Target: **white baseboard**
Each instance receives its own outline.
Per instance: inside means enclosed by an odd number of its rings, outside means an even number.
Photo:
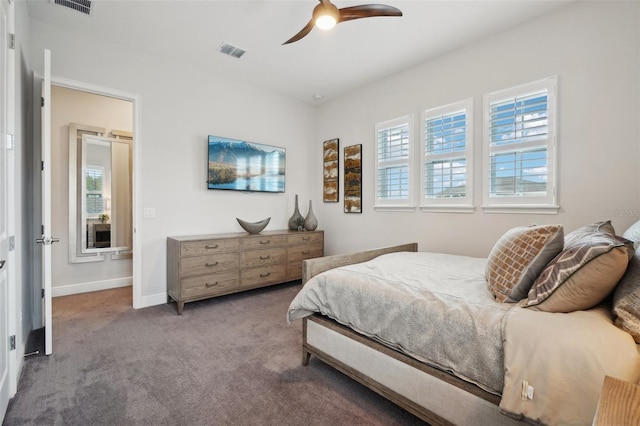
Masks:
[[[66,296],[69,295],[118,288],[123,287],[132,286],[133,282],[133,277],[124,277],[124,278],[82,283],[72,284],[52,287],[52,297]]]

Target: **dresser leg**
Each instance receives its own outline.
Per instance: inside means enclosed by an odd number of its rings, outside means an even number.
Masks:
[[[177,301],[177,313],[178,315],[182,315],[183,310],[184,306],[184,302]]]

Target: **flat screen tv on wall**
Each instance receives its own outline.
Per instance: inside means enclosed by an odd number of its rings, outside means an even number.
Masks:
[[[256,192],[265,192],[280,193],[285,192],[285,168],[286,152],[284,148],[254,143],[210,135],[208,139],[208,189],[230,190]]]

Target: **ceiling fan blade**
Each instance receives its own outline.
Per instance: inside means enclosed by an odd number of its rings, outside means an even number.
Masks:
[[[382,16],[402,16],[402,12],[398,9],[392,6],[377,4],[369,4],[343,8],[339,9],[339,18],[338,22],[343,22],[355,19]]]
[[[284,45],[295,42],[301,39],[311,32],[311,29],[312,31],[314,25],[313,20],[310,20],[305,27],[301,30],[295,35],[285,42],[282,44]]]

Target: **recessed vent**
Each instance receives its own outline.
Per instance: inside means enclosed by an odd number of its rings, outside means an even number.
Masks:
[[[51,3],[65,7],[77,11],[86,15],[91,15],[91,10],[92,0],[50,0]]]
[[[244,50],[225,43],[223,43],[218,50],[220,52],[227,55],[231,56],[235,58],[239,58],[245,54],[247,52]]]

